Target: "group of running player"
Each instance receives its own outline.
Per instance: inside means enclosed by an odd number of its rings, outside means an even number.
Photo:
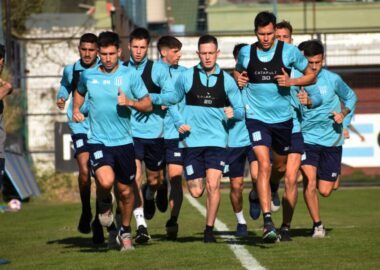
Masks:
[[[324,196],[330,196],[340,171],[343,137],[343,125],[349,125],[356,103],[356,95],[337,75],[323,68],[324,51],[321,43],[316,40],[305,41],[297,48],[291,44],[292,28],[288,22],[276,23],[276,18],[271,12],[260,12],[255,19],[255,31],[258,41],[251,45],[240,45],[235,47],[236,68],[232,77],[216,64],[219,53],[217,38],[209,34],[199,37],[197,53],[201,63],[188,69],[179,65],[182,43],[171,35],[161,37],[156,44],[161,57],[156,63],[146,58],[150,42],[149,32],[143,28],[134,29],[129,36],[130,60],[122,63],[119,36],[113,32],[101,32],[98,37],[89,33],[81,37],[79,47],[80,59],[73,65],[66,65],[57,98],[57,105],[62,110],[71,92],[74,98],[67,111],[79,172],[78,181],[83,209],[77,229],[83,233],[93,232],[93,243],[104,243],[103,227],[108,227],[110,248],[118,247],[122,251],[133,250],[131,220],[134,215],[137,228],[134,242],[141,244],[150,241],[146,220],[153,219],[156,208],[164,213],[170,205],[170,217],[166,224],[167,238],[175,241],[178,231],[178,218],[183,198],[182,177],[184,172],[189,193],[197,199],[207,190],[207,209],[204,243],[216,242],[213,229],[220,201],[220,182],[223,173],[230,178],[231,186],[230,198],[237,220],[236,236],[246,236],[248,232],[242,205],[245,163],[248,158],[252,180],[252,189],[249,195],[251,218],[258,219],[263,212],[263,241],[270,242],[291,240],[289,230],[297,198],[297,179],[300,168],[303,175],[305,200],[313,222],[313,237],[324,237],[325,229],[320,218],[317,191]],[[278,234],[272,221],[271,212],[280,206],[277,191],[282,176],[286,184],[282,201],[283,209],[283,221]],[[90,201],[90,168],[96,180],[96,213],[93,222]],[[113,210],[115,201],[120,218],[115,226]],[[142,185],[143,163],[146,171],[146,184]]]

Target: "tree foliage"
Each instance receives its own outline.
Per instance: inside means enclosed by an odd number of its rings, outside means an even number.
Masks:
[[[26,26],[25,24],[28,17],[32,14],[41,12],[45,3],[45,0],[10,0],[10,15],[12,34],[17,35],[22,35],[26,30]],[[3,24],[5,30],[6,14],[6,3],[7,1],[3,0],[2,12]]]

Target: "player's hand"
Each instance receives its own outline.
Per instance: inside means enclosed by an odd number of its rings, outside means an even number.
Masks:
[[[311,105],[308,95],[309,94],[305,91],[303,87],[301,87],[301,89],[299,93],[297,95],[299,100],[301,104],[306,106]]]
[[[290,82],[290,78],[288,74],[283,67],[282,70],[281,68],[283,74],[274,76],[275,80],[276,79],[279,86],[288,87],[292,86],[291,85]]]
[[[239,88],[243,88],[244,87],[248,84],[249,80],[248,75],[246,71],[244,71],[238,76],[237,83],[239,87]]]
[[[350,137],[350,133],[348,129],[344,128],[343,131],[344,139],[349,139]]]
[[[59,98],[56,102],[56,106],[57,104],[58,109],[63,110],[65,107],[65,102],[66,102],[64,98],[60,97],[62,98]]]
[[[162,105],[161,108],[163,110],[167,110],[169,108],[166,106]]]
[[[0,83],[1,91],[2,92],[4,96],[11,94],[13,90],[13,88],[12,84],[4,80],[0,79]]]
[[[339,112],[335,112],[335,111],[331,113],[333,116],[334,121],[339,124],[341,124],[343,121],[344,117],[343,113]]]
[[[224,112],[228,120],[229,119],[230,119],[234,117],[234,111],[232,107],[228,106],[229,107],[224,107]]]
[[[183,134],[187,132],[190,132],[191,128],[189,125],[185,124],[181,125],[178,129],[179,133]]]
[[[123,91],[119,88],[118,89],[118,105],[123,106],[127,106],[129,107],[134,105],[134,101],[127,98],[127,97]]]
[[[85,118],[84,114],[79,111],[74,111],[73,114],[73,118],[74,122],[78,122],[76,123],[82,122],[86,119]]]

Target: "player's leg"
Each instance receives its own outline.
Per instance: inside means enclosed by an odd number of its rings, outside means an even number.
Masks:
[[[136,173],[135,161],[133,145],[129,144],[118,147],[115,147],[116,163],[115,169],[116,179],[118,179],[117,188],[119,195],[120,200],[121,220],[121,224],[117,238],[121,251],[127,251],[133,249],[132,241],[131,226],[130,226],[134,205],[134,188],[136,187],[134,178]]]
[[[165,159],[167,166],[167,170],[170,183],[169,208],[170,206],[170,217],[167,221],[165,226],[167,234],[168,239],[173,240],[177,239],[178,229],[178,224],[177,222],[182,204],[183,200],[182,178],[183,170],[183,151],[178,147],[179,141],[178,139],[166,139],[165,142]]]
[[[342,147],[341,146],[337,147],[325,147],[321,155],[321,160],[320,164],[321,170],[318,174],[319,175],[318,188],[320,194],[324,197],[330,196],[335,187],[336,183],[338,180],[341,168],[342,151]]]
[[[188,190],[191,196],[195,198],[198,198],[202,196],[205,189],[204,178],[206,174],[204,155],[204,147],[195,147],[193,148],[183,148],[184,160],[184,168],[186,181]]]
[[[244,171],[246,159],[246,147],[235,147],[233,148],[228,148],[227,151],[227,163],[226,163],[224,176],[229,177],[230,181],[230,199],[233,210],[237,220],[236,232],[236,236],[247,236],[248,234],[246,221],[244,217],[243,210],[243,200],[244,178]]]
[[[78,230],[82,233],[90,233],[91,229],[90,225],[92,218],[90,198],[91,200],[91,179],[89,167],[89,155],[87,143],[87,134],[73,134],[72,138],[75,151],[75,156],[78,167],[79,174],[78,175],[78,184],[80,197],[82,206],[82,210],[78,226]]]
[[[317,192],[317,176],[319,167],[321,147],[316,145],[305,144],[305,153],[302,160],[301,164],[301,168],[303,176],[303,184],[304,186],[303,193],[306,204],[313,222],[313,236],[314,234],[315,228],[321,228],[322,222],[320,217],[319,204],[319,200]]]

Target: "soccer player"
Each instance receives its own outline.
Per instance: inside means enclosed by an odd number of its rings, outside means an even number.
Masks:
[[[244,237],[248,235],[247,226],[243,211],[243,196],[242,196],[244,185],[244,171],[246,160],[248,159],[252,180],[252,189],[249,197],[250,205],[250,214],[253,219],[259,218],[261,210],[256,191],[257,169],[257,160],[251,148],[248,131],[244,120],[231,119],[227,121],[228,135],[228,143],[226,163],[224,175],[230,178],[230,199],[237,221],[236,232],[236,236]],[[238,54],[241,48],[248,44],[236,44],[233,50],[233,55],[236,62],[237,60]],[[244,95],[244,89],[242,89],[242,95]]]
[[[246,91],[246,96],[244,101],[246,110],[246,122],[254,152],[258,160],[258,173],[257,188],[264,219],[263,240],[267,242],[275,242],[277,238],[276,230],[272,220],[271,211],[270,175],[271,171],[270,148],[273,153],[273,165],[276,170],[285,164],[290,145],[291,133],[293,124],[292,119],[293,110],[290,101],[290,86],[310,84],[315,81],[315,75],[308,67],[306,59],[296,47],[275,39],[276,18],[272,13],[264,11],[259,13],[255,19],[255,33],[259,42],[242,48],[239,54],[236,70],[248,76],[249,80]],[[305,74],[299,78],[290,78],[290,71],[293,67]]]
[[[298,191],[297,186],[297,178],[301,162],[301,156],[304,152],[304,142],[301,130],[302,114],[303,105],[312,108],[319,106],[322,101],[321,95],[316,87],[310,86],[304,88],[302,87],[293,86],[291,89],[291,103],[294,109],[293,116],[293,127],[291,137],[291,142],[288,156],[287,158],[286,169],[285,173],[274,170],[273,169],[271,179],[272,203],[275,205],[275,199],[278,188],[281,177],[285,174],[284,182],[286,183],[282,200],[283,210],[283,221],[279,233],[279,237],[280,241],[292,241],[289,232],[290,226],[297,200]],[[292,33],[293,29],[291,24],[287,21],[282,21],[278,24],[277,22],[275,35],[278,40],[291,44],[292,42]],[[302,74],[293,69],[292,68],[291,77],[300,77]]]
[[[240,92],[233,78],[227,73],[221,70],[216,62],[219,54],[218,43],[216,37],[209,35],[202,35],[198,41],[198,54],[200,61],[198,65],[180,74],[175,86],[181,101],[185,97],[185,106],[183,112],[184,123],[176,123],[181,134],[180,145],[183,149],[185,174],[189,191],[192,196],[196,198],[202,196],[206,185],[207,195],[207,207],[206,227],[204,231],[204,243],[216,242],[213,230],[214,223],[216,218],[220,201],[220,182],[226,159],[226,151],[227,133],[225,129],[228,118],[243,119],[244,111]],[[202,183],[205,176],[207,184]]]
[[[78,122],[84,121],[84,116],[79,110],[84,101],[84,97],[87,93],[89,105],[89,112],[90,134],[89,140],[91,165],[97,181],[97,199],[99,206],[99,221],[104,226],[110,226],[113,221],[111,190],[116,180],[119,194],[119,207],[121,211],[121,226],[116,239],[120,245],[121,252],[133,249],[130,223],[134,204],[134,196],[136,168],[130,120],[131,116],[131,108],[141,111],[152,111],[152,104],[140,76],[122,65],[119,59],[121,52],[119,45],[119,36],[112,32],[103,32],[99,34],[98,41],[99,54],[101,63],[97,68],[84,71],[81,76],[78,88],[74,95],[73,119]]]
[[[98,220],[98,207],[96,207],[96,214],[94,220],[90,226],[92,218],[90,198],[91,200],[91,178],[89,164],[89,151],[87,143],[88,139],[89,124],[87,116],[83,122],[79,123],[74,122],[72,118],[72,102],[70,102],[67,111],[68,123],[71,131],[71,135],[75,151],[75,156],[79,170],[78,181],[79,190],[82,206],[82,211],[77,229],[82,233],[89,233],[92,228],[93,235],[92,239],[95,244],[100,244],[104,242],[103,229]],[[57,99],[56,104],[59,109],[63,110],[66,102],[76,89],[82,72],[87,69],[93,68],[98,64],[97,51],[97,36],[91,33],[87,33],[81,36],[78,48],[80,59],[73,64],[67,65],[64,69],[60,88],[57,94]],[[87,110],[87,97],[81,111]]]
[[[136,181],[139,188],[139,195],[136,202],[136,206],[134,213],[138,230],[138,234],[136,240],[137,243],[146,243],[150,238],[147,229],[145,218],[149,220],[154,217],[156,205],[161,212],[165,212],[168,206],[167,189],[167,185],[164,181],[164,174],[163,170],[165,166],[164,158],[165,154],[164,141],[164,119],[166,111],[162,109],[160,105],[153,103],[153,111],[148,113],[132,110],[132,134],[135,148],[137,173],[136,174]],[[150,43],[150,34],[145,28],[137,28],[130,33],[129,40],[130,59],[128,63],[128,67],[140,75],[150,95],[159,95],[162,93],[174,93],[174,86],[167,70],[167,66],[161,63],[155,63],[147,58],[148,47]],[[145,167],[147,182],[142,189],[142,162],[145,162]],[[155,200],[155,194],[157,190],[157,195]]]
[[[2,187],[5,168],[5,149],[4,151],[6,137],[6,133],[4,127],[3,113],[4,111],[4,101],[3,101],[6,96],[12,93],[13,89],[12,84],[0,78],[0,197],[2,200]],[[2,74],[5,63],[5,49],[4,45],[0,44],[0,77]]]
[[[354,112],[357,100],[357,97],[353,90],[336,74],[324,68],[323,69],[324,53],[324,49],[322,43],[316,39],[302,43],[302,49],[309,62],[309,66],[317,75],[317,80],[316,84],[322,97],[322,105],[312,109],[304,108],[303,112],[302,131],[305,142],[305,153],[302,158],[301,168],[304,176],[304,197],[311,217],[313,221],[313,232],[312,236],[316,238],[324,238],[326,231],[320,217],[319,204],[317,189],[323,197],[328,197],[333,190],[335,182],[340,172],[341,165],[343,137],[343,130],[342,123],[347,115]],[[340,107],[343,102],[343,109]]]
[[[165,160],[167,167],[168,177],[169,175],[171,190],[170,188],[169,204],[171,211],[170,218],[166,223],[166,230],[168,239],[173,240],[177,239],[178,229],[178,224],[177,222],[183,199],[182,181],[183,167],[183,152],[181,148],[179,148],[179,133],[175,126],[175,121],[180,121],[181,117],[180,113],[183,109],[184,105],[184,99],[179,104],[170,106],[169,108],[170,112],[165,115],[164,122],[165,155]],[[185,67],[179,65],[179,61],[181,57],[181,53],[182,43],[176,38],[172,36],[162,36],[157,43],[157,47],[161,57],[160,62],[167,67],[168,72],[173,82],[175,82],[181,72],[186,71]],[[178,118],[173,118],[174,116]]]

